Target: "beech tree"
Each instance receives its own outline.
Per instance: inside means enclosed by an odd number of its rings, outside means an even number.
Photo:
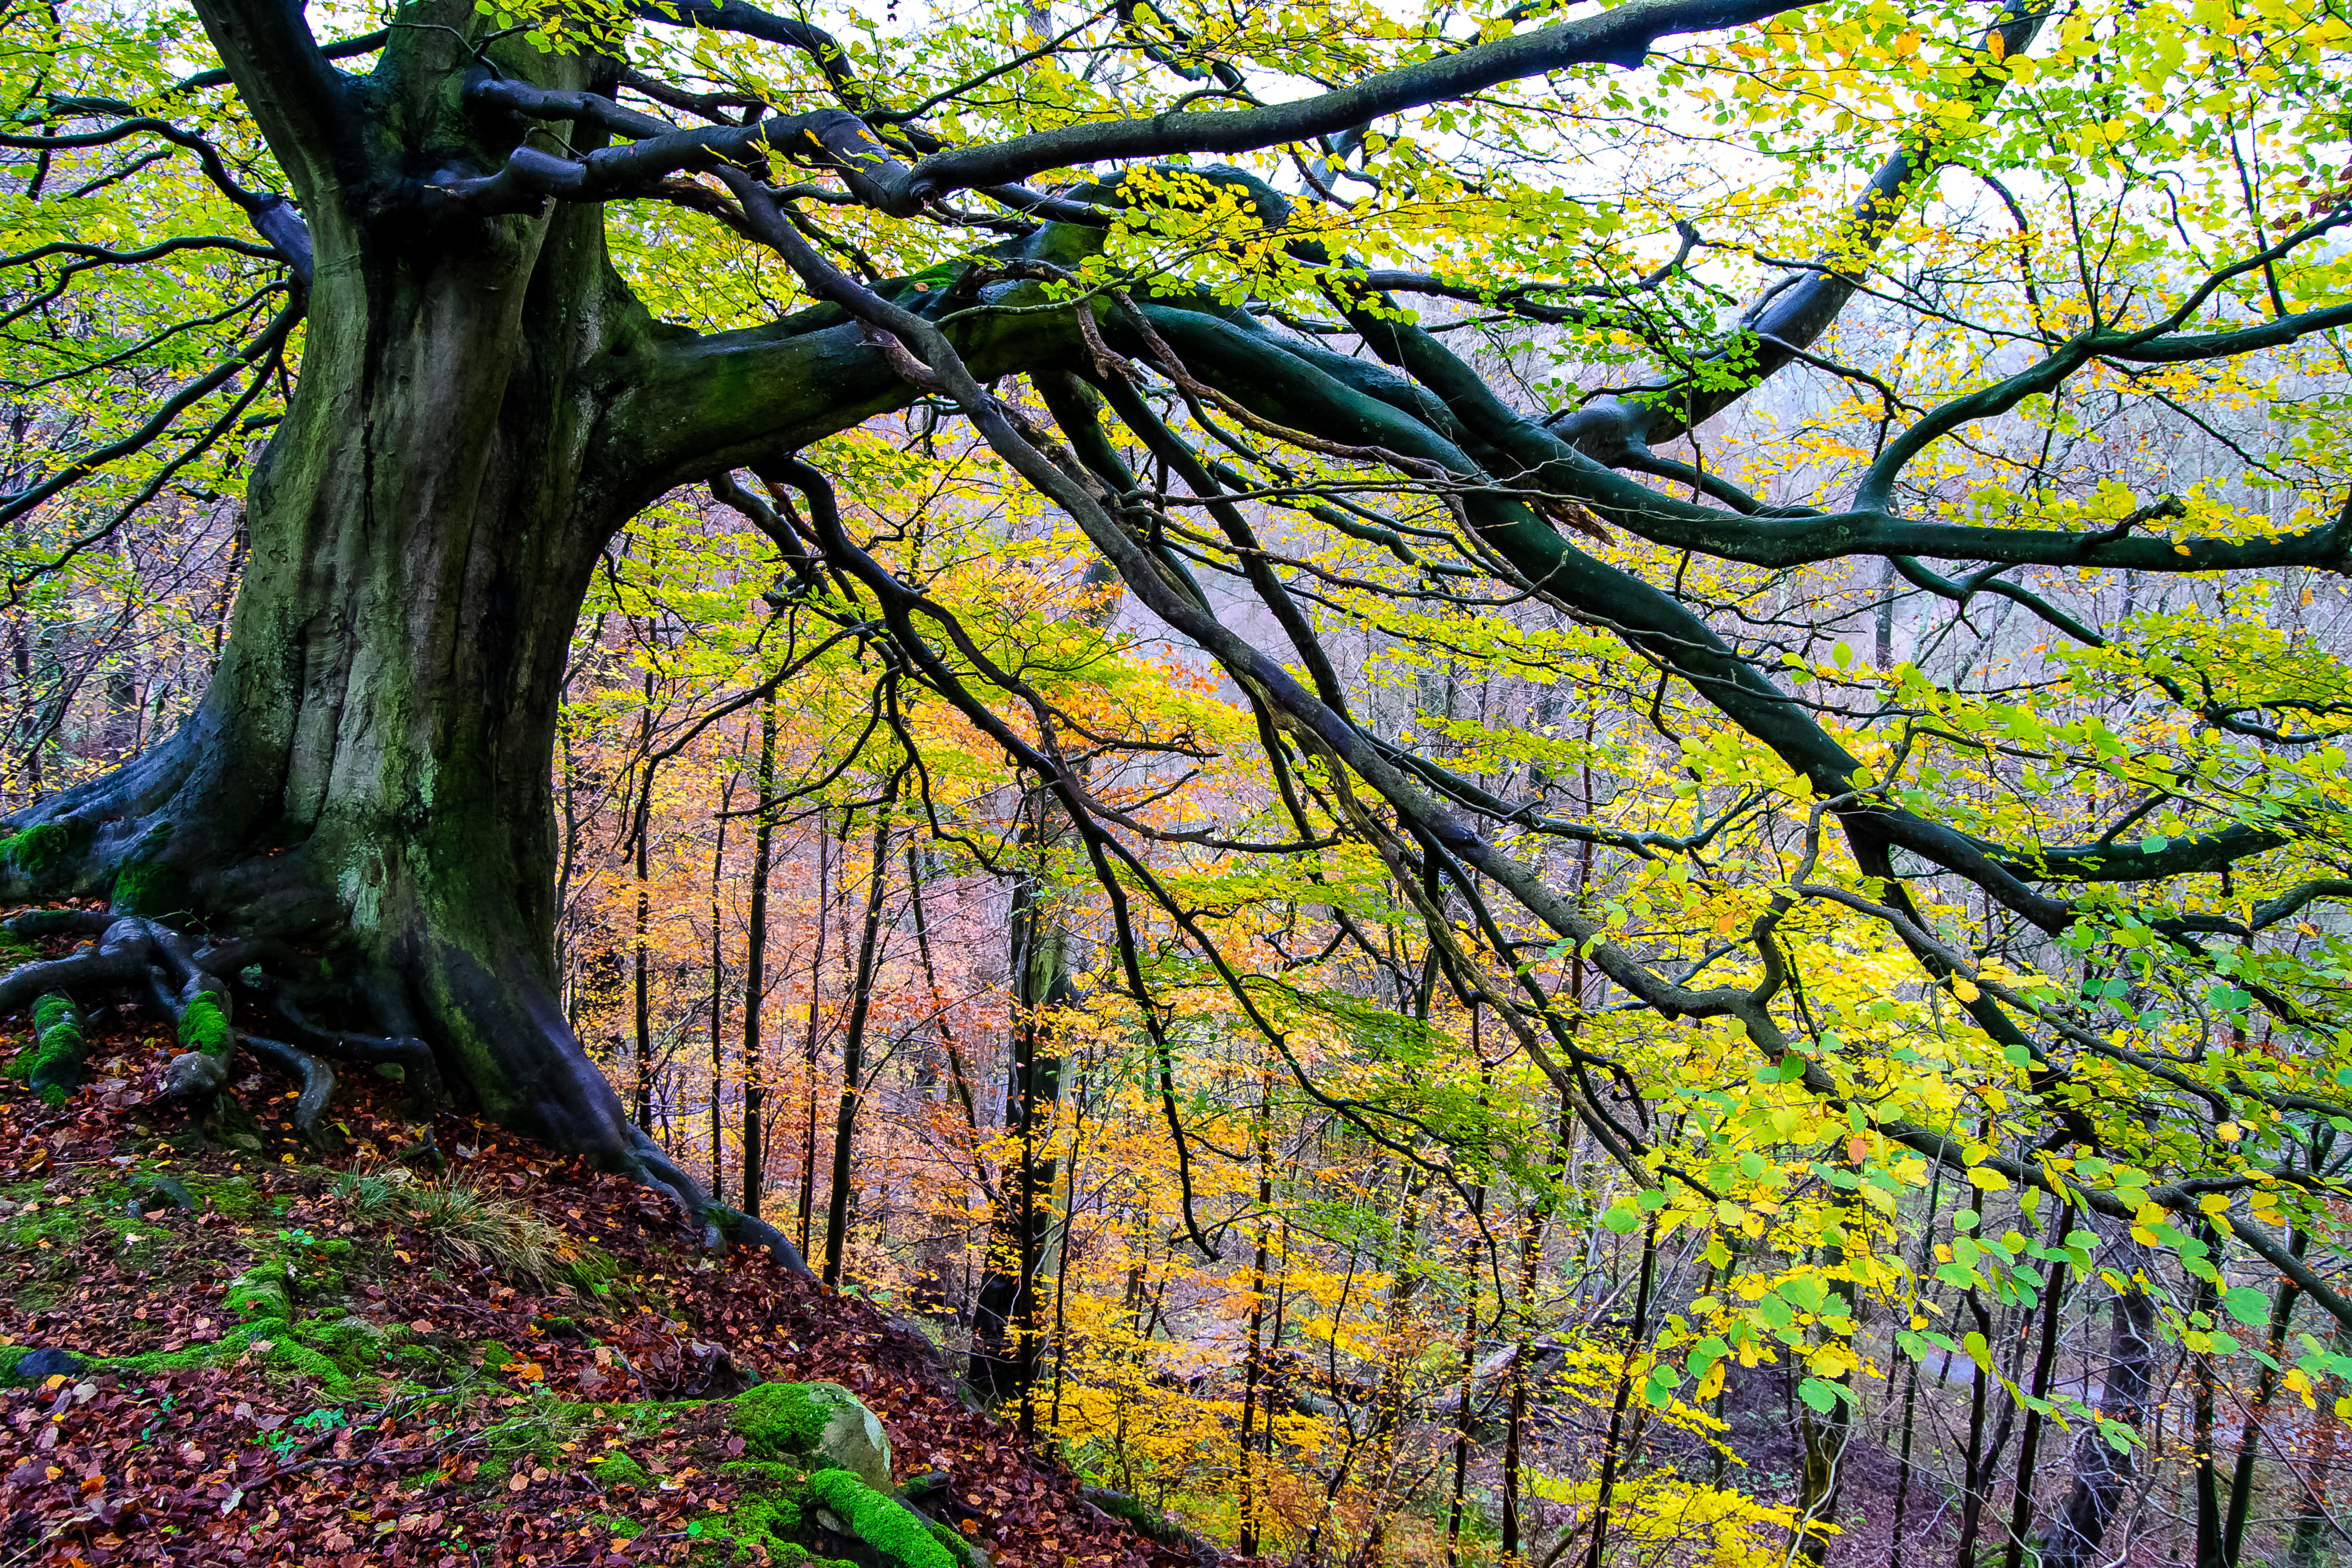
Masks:
[[[82,353],[27,405],[68,410],[0,506],[20,538],[19,590],[82,545],[23,531],[63,519],[106,529],[267,428],[244,485],[245,564],[210,689],[175,733],[16,816],[4,891],[111,902],[18,921],[100,940],[0,981],[0,1005],[127,985],[182,1018],[184,1093],[215,1089],[228,1016],[267,1017],[255,1047],[303,1078],[314,1125],[337,1059],[397,1060],[549,1143],[670,1187],[698,1219],[782,1245],[711,1198],[645,1135],[568,1029],[551,990],[551,742],[573,619],[617,530],[673,489],[709,484],[776,542],[780,603],[812,606],[879,660],[881,723],[919,689],[1042,784],[1104,909],[1102,987],[1129,1002],[1187,1180],[1170,952],[1279,1050],[1308,1095],[1449,1180],[1466,1178],[1426,1121],[1318,1082],[1287,1045],[1329,1008],[1250,971],[1166,863],[1179,850],[1270,865],[1371,970],[1397,968],[1351,889],[1385,878],[1423,943],[1392,1001],[1440,988],[1506,1031],[1528,1073],[1643,1189],[1623,1224],[1741,1225],[1736,1138],[1695,1169],[1659,1128],[1684,1064],[1744,1054],[1756,1116],[1796,1117],[1855,1193],[1815,1215],[1806,1471],[1811,1516],[1832,1509],[1874,1180],[2015,1187],[2148,1233],[2212,1277],[2241,1247],[2347,1324],[2352,1306],[2297,1243],[2336,1185],[2315,1133],[2349,1115],[2336,939],[2313,921],[2341,894],[2341,660],[2308,636],[2149,626],[2020,577],[2275,584],[2347,566],[2341,453],[2315,416],[2253,434],[2210,413],[2217,385],[2288,409],[2326,378],[2345,303],[2342,23],[2323,7],[2107,8],[1681,0],[1397,17],[1333,5],[1271,16],[1170,5],[816,22],[728,1],[506,8],[425,0],[345,32],[283,0],[198,0],[197,21],[25,16],[12,90],[26,244],[5,259],[33,321],[89,276],[171,268],[174,346],[236,337],[198,364],[146,347]],[[895,542],[859,535],[828,467],[832,437],[890,418],[959,428],[1065,519],[1145,616],[1199,651],[1248,713],[1263,793],[1213,821],[1166,822],[1099,751],[1213,752],[1071,709],[971,629]],[[1526,604],[1609,646],[1622,727],[1599,743],[1658,760],[1640,824],[1558,787],[1573,752],[1538,738],[1505,791],[1449,763],[1442,700],[1400,726],[1342,679],[1334,648],[1368,629],[1453,647]],[[1749,606],[1743,573],[1814,591],[1857,579],[1958,626],[1990,602],[2036,620],[2074,689],[2113,682],[2121,706],[1995,700],[1952,668],[1827,650]],[[2209,487],[2132,492],[2056,454],[2089,413],[2180,421],[2263,475],[2279,504],[2258,513]],[[1858,1000],[1845,1023],[1813,1007],[1855,955],[1888,950],[1906,1018],[1948,1007],[1975,1056],[1938,1068]],[[1873,414],[1832,443],[1774,431],[1753,395],[1801,374],[1860,390]],[[1720,891],[1705,931],[1648,932],[1608,887],[1659,870]],[[65,232],[100,195],[164,234]],[[1822,349],[1858,318],[1899,351],[1857,364]],[[1612,1048],[1605,1014],[1712,1047]],[[1915,1092],[1921,1077],[1996,1095],[1981,1111]],[[1556,649],[1475,651],[1561,671]]]

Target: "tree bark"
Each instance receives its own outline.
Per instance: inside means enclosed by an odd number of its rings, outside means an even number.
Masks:
[[[727,829],[737,776],[731,771],[724,784],[715,825],[710,906],[711,931],[711,989],[709,1009],[709,1134],[710,1142],[710,1190],[717,1194],[724,1191],[723,1157],[724,1012],[725,973],[722,915],[720,890],[724,875]]]

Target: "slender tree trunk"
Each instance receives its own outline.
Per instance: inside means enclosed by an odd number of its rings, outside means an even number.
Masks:
[[[641,774],[634,825],[635,898],[634,945],[635,1094],[637,1123],[642,1127],[650,1124],[652,1099],[652,1037],[648,942],[651,919],[649,836],[652,795],[656,766],[651,753],[653,674],[649,668],[644,679],[644,716],[639,742]]]
[[[2317,1408],[2313,1417],[2316,1431],[2302,1472],[2305,1481],[2285,1558],[2287,1568],[2318,1568],[2322,1545],[2331,1538],[2344,1540],[2344,1532],[2327,1512],[2327,1493],[2343,1433],[2343,1422],[2336,1416],[2335,1402],[2345,1385],[2328,1378],[2315,1391]],[[2342,1355],[2352,1335],[2339,1324],[2331,1338],[2331,1350]]]
[[[1991,1379],[1988,1367],[1978,1365],[1971,1381],[1968,1442],[1965,1460],[1960,1535],[1955,1556],[1956,1568],[1975,1568],[1975,1552],[1989,1482],[1990,1461],[1985,1452],[1985,1426],[1989,1405]],[[1977,1290],[1970,1289],[1964,1299],[1979,1332],[1986,1342],[1988,1360],[1995,1349],[1992,1321]],[[1977,1228],[1980,1231],[1984,1191],[1979,1187],[1971,1193],[1970,1212],[1977,1216]]]
[[[950,1087],[963,1110],[966,1125],[977,1139],[980,1124],[970,1076],[949,1019],[947,1004],[939,981],[932,951],[918,850],[910,841],[906,850],[910,910],[927,994],[933,1014],[938,1042],[949,1068]]]
[[[2193,1479],[2195,1510],[2195,1568],[2222,1568],[2221,1519],[2215,1447],[2215,1419],[2216,1370],[2211,1353],[2192,1353],[2190,1370]],[[2219,1306],[2219,1288],[2213,1282],[2200,1278],[2192,1295],[2192,1310],[2211,1314]],[[2218,1267],[2223,1259],[2211,1229],[2204,1228],[2201,1237],[2212,1247],[2211,1258]]]
[[[1507,1425],[1500,1480],[1500,1549],[1507,1561],[1517,1561],[1522,1550],[1523,1526],[1521,1505],[1526,1435],[1532,1391],[1528,1373],[1535,1323],[1533,1303],[1539,1277],[1545,1237],[1557,1205],[1552,1192],[1545,1192],[1530,1205],[1521,1231],[1518,1264],[1518,1332],[1510,1363]],[[1552,1175],[1556,1183],[1566,1179],[1573,1132],[1572,1110],[1563,1095],[1557,1107]]]
[[[818,813],[818,873],[808,1005],[801,1057],[802,1074],[805,1089],[805,1108],[796,1218],[802,1247],[805,1251],[812,1228],[814,1200],[815,1123],[825,953],[830,925],[831,890],[829,885],[833,839],[826,813]],[[845,858],[849,823],[845,813],[841,845]]]
[[[2134,1450],[2115,1448],[2095,1427],[2078,1433],[2074,1447],[2074,1479],[2068,1498],[2049,1524],[2042,1538],[2038,1568],[2092,1568],[2137,1471]],[[2156,1307],[2137,1274],[2138,1245],[2126,1242],[2125,1284],[2113,1304],[2113,1326],[2099,1409],[2102,1417],[2137,1432],[2144,1420],[2154,1377]]]
[[[763,1125],[765,1071],[761,1037],[765,999],[769,883],[772,870],[776,749],[778,728],[775,699],[772,693],[761,706],[759,762],[755,781],[755,816],[744,989],[744,1013],[741,1054],[744,1086],[742,1121],[742,1209],[755,1218],[760,1215],[764,1182],[765,1148]],[[807,1244],[805,1223],[798,1243],[804,1255]]]
[[[2004,1559],[2005,1568],[2022,1568],[2033,1509],[2038,1473],[2037,1464],[2043,1418],[2040,1409],[2029,1406],[2020,1441],[2009,1540]],[[2046,1401],[2057,1347],[2059,1319],[2065,1295],[2063,1266],[2052,1263],[2044,1287],[2039,1345],[2028,1391],[2035,1402]],[[2062,1204],[2053,1218],[2047,1247],[2052,1251],[2065,1236],[2074,1211],[2070,1204]]]
[[[867,889],[843,1046],[842,1084],[836,1114],[828,1197],[823,1280],[831,1287],[840,1285],[847,1243],[856,1104],[862,1089],[864,1043],[876,972],[879,930],[887,884],[893,803],[904,772],[894,773],[887,785],[875,828]]]
[[[1905,1528],[1914,1469],[1912,1460],[1919,1365],[1916,1358],[1906,1356],[1906,1381],[1897,1464],[1898,1476],[1891,1531],[1889,1568],[1902,1568],[1906,1542]],[[1918,1259],[1914,1268],[1914,1277],[1926,1277],[1932,1254],[1935,1215],[1938,1213],[1942,1168],[1939,1163],[1934,1167],[1920,1228]]]
[[[1649,1310],[1654,1279],[1656,1255],[1656,1222],[1653,1215],[1645,1226],[1640,1259],[1634,1313],[1615,1389],[1609,1424],[1604,1437],[1597,1483],[1591,1533],[1586,1558],[1587,1568],[1602,1568],[1621,1451],[1622,1434],[1633,1387],[1632,1365],[1647,1336]]]
[[[1824,1563],[1843,1484],[1843,1460],[1851,1434],[1854,1409],[1852,1368],[1829,1382],[1834,1391],[1829,1409],[1817,1411],[1808,1402],[1800,1413],[1800,1514],[1806,1527],[1799,1552],[1810,1563]],[[1855,1302],[1853,1280],[1838,1279],[1831,1287],[1848,1321],[1853,1318]],[[1844,1249],[1833,1247],[1832,1254],[1842,1261]]]
[[[1258,1548],[1259,1479],[1254,1461],[1253,1449],[1265,1372],[1263,1344],[1271,1237],[1273,1226],[1274,1166],[1271,1126],[1272,1064],[1261,1056],[1254,1145],[1257,1173],[1255,1239],[1249,1285],[1250,1309],[1246,1334],[1243,1404],[1239,1433],[1240,1524],[1235,1550],[1244,1555],[1255,1555]]]
[[[1388,1519],[1393,1504],[1397,1444],[1404,1421],[1410,1349],[1407,1331],[1411,1300],[1421,1284],[1416,1270],[1421,1192],[1416,1172],[1406,1172],[1384,1319],[1380,1377],[1373,1419],[1372,1459],[1370,1468],[1374,1512],[1358,1561],[1363,1568],[1380,1568],[1386,1560]]]
[[[1024,1435],[1034,1427],[1034,1392],[1040,1352],[1037,1316],[1041,1195],[1050,1194],[1055,1176],[1054,1163],[1040,1153],[1040,1137],[1060,1100],[1062,1067],[1052,1015],[1075,1004],[1078,942],[1052,875],[1054,852],[1072,832],[1067,819],[1041,781],[1023,796],[1020,838],[1034,858],[1014,880],[1009,934],[1009,968],[1014,1016],[1004,1123],[1017,1140],[1018,1164],[999,1177],[984,1269],[971,1309],[972,1349],[965,1374],[971,1389],[992,1403],[1021,1399]],[[1095,561],[1084,572],[1080,587],[1094,597],[1071,618],[1096,630],[1107,626],[1120,603],[1116,574],[1104,561]],[[1058,386],[1076,384],[1047,377],[1043,385],[1051,398]]]
[[[2292,1280],[2282,1280],[2274,1293],[2264,1336],[2268,1361],[2258,1373],[2255,1393],[2242,1429],[2231,1482],[2221,1553],[2223,1562],[2232,1568],[2239,1563],[2254,1488],[2256,1462],[2263,1433],[2263,1423],[2276,1391],[2286,1336],[2300,1291]],[[2290,1232],[2289,1253],[2300,1259],[2308,1245],[2309,1231],[2299,1227]]]
[[[716,820],[709,910],[711,923],[709,1031],[709,1134],[710,1142],[710,1189],[715,1193],[723,1192],[724,997],[725,994],[723,929],[720,890],[723,880],[727,831],[736,778],[731,772],[722,787],[722,796]]]
[[[1062,1060],[1055,1040],[1055,1016],[1077,1000],[1071,978],[1072,938],[1046,868],[1067,824],[1042,788],[1024,798],[1022,839],[1033,860],[1014,885],[1010,926],[1014,1015],[1004,1114],[1005,1125],[1015,1140],[1014,1163],[1003,1173],[987,1266],[973,1307],[973,1347],[967,1375],[971,1387],[992,1404],[1019,1399],[1028,1410],[1037,1363],[1036,1306],[1044,1194],[1050,1194],[1056,1174],[1045,1138],[1060,1096]]]
[[[1466,1482],[1470,1465],[1475,1423],[1475,1378],[1478,1292],[1474,1273],[1465,1298],[1460,1349],[1460,1373],[1454,1441],[1446,1526],[1446,1561],[1449,1568],[1455,1568],[1460,1561],[1460,1537],[1465,1511]]]

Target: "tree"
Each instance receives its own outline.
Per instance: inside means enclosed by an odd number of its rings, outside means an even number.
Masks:
[[[1683,1363],[1703,1384],[1728,1341],[1792,1348],[1819,1415],[1850,1397],[1852,1313],[1894,1201],[1934,1166],[2139,1226],[2219,1288],[2241,1247],[2347,1323],[2352,1302],[2281,1237],[2325,1224],[2311,1128],[2346,1114],[2339,940],[2312,917],[2340,895],[2342,665],[2300,621],[2275,626],[2231,593],[2344,571],[2351,521],[2324,354],[2352,314],[2324,238],[2352,214],[2321,156],[2344,140],[2340,23],[2271,0],[2256,15],[1646,0],[1571,18],[1529,5],[1477,25],[1322,7],[1276,19],[1125,5],[1067,18],[1010,9],[903,39],[877,23],[847,38],[728,0],[481,12],[449,0],[407,5],[383,33],[324,40],[283,0],[200,0],[215,68],[171,80],[178,35],[133,48],[113,21],[57,23],[17,68],[30,205],[58,161],[123,144],[184,149],[265,240],[194,234],[136,248],[52,237],[8,259],[29,276],[232,256],[255,325],[141,418],[52,458],[0,513],[57,528],[85,489],[131,510],[292,379],[246,495],[251,549],[220,662],[195,712],[132,763],[18,815],[7,891],[105,895],[128,916],[93,952],[19,970],[0,1000],[140,980],[159,961],[198,1045],[246,969],[332,951],[331,1025],[276,1047],[287,1061],[420,1051],[502,1121],[672,1188],[698,1217],[708,1198],[639,1129],[571,1035],[550,990],[551,743],[572,620],[614,531],[672,489],[752,470],[796,601],[872,652],[877,718],[928,785],[898,697],[919,690],[1049,788],[1103,900],[1106,974],[1150,1056],[1197,1247],[1180,1062],[1203,996],[1274,1045],[1304,1093],[1429,1179],[1465,1184],[1498,1145],[1432,1135],[1420,1091],[1369,1099],[1306,1070],[1302,1030],[1409,1038],[1244,955],[1269,887],[1328,927],[1329,952],[1491,1018],[1630,1184],[1611,1228],[1776,1226],[1812,1302],[1807,1331],[1733,1310]],[[1081,710],[936,595],[901,541],[858,537],[827,472],[831,437],[911,407],[961,425],[1233,689],[1249,736],[1161,735],[1143,713]],[[1579,750],[1538,734],[1506,769],[1445,697],[1392,723],[1341,674],[1340,644],[1374,630],[1434,661],[1460,651],[1584,678],[1626,795],[1605,812],[1564,816],[1551,780]],[[2133,491],[2079,457],[2092,426],[2192,431],[2271,488],[2260,510],[2209,484]],[[2034,619],[2044,694],[2024,700],[1927,655],[1986,600]],[[1149,761],[1248,758],[1252,783],[1201,820],[1169,821]],[[1809,373],[1859,390],[1812,437],[1777,438],[1753,394]],[[1900,582],[1918,654],[1872,669],[1835,633]],[[2219,584],[2210,614],[2140,616],[2139,583]],[[148,390],[100,354],[81,377],[118,402]],[[1609,858],[1585,896],[1554,858],[1571,845]],[[2250,434],[2228,397],[2275,399],[2285,428]],[[1418,952],[1367,931],[1374,880]],[[1916,353],[1828,353],[1840,324]],[[1748,1170],[1739,1142],[1763,1128],[1785,1152]],[[2125,584],[2120,611],[2054,577]],[[1183,857],[1244,868],[1219,895]],[[1857,168],[1843,208],[1808,203]]]

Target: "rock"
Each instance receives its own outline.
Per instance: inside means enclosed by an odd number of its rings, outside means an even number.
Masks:
[[[831,1391],[836,1397],[831,1415],[817,1444],[819,1453],[835,1466],[856,1475],[870,1489],[887,1494],[892,1489],[890,1445],[886,1432],[877,1416],[844,1387],[821,1384],[806,1386]]]
[[[52,1376],[76,1376],[86,1369],[88,1362],[71,1352],[55,1349],[36,1349],[18,1358],[14,1373],[15,1380],[21,1383],[37,1384]]]
[[[878,1418],[846,1388],[832,1383],[768,1383],[749,1389],[735,1398],[735,1422],[752,1458],[773,1459],[795,1456],[818,1461],[821,1467],[847,1470],[871,1489],[887,1494],[893,1491],[889,1440]]]
[[[168,1205],[184,1213],[193,1212],[196,1205],[185,1186],[174,1178],[155,1173],[141,1173],[131,1179],[129,1197],[124,1205],[126,1213],[137,1215]]]
[[[174,1056],[164,1068],[163,1086],[163,1094],[173,1099],[195,1100],[214,1094],[225,1086],[229,1075],[229,1062],[226,1057],[200,1051],[187,1051]]]

